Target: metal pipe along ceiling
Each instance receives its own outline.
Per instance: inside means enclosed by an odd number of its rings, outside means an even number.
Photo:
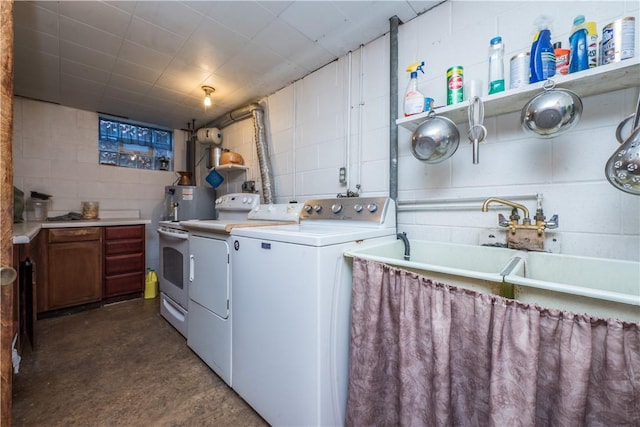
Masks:
[[[261,177],[263,202],[269,204],[275,203],[275,190],[273,184],[273,176],[268,147],[266,133],[263,108],[255,102],[244,107],[231,111],[209,123],[204,127],[215,127],[222,129],[231,124],[253,116],[256,147]]]

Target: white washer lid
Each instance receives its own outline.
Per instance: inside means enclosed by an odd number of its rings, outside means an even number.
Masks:
[[[343,226],[310,224],[292,224],[290,225],[270,226],[251,228],[235,228],[231,231],[231,235],[258,239],[262,240],[279,242],[318,247],[326,246],[379,237],[395,235],[397,229],[386,227],[354,227],[353,224]]]

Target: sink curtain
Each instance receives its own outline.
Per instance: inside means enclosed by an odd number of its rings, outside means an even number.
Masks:
[[[346,422],[348,426],[485,426],[587,425],[632,426],[640,419],[640,323],[628,323],[613,319],[603,319],[556,310],[434,282],[426,277],[384,264],[355,257],[353,267],[352,313],[349,380]]]

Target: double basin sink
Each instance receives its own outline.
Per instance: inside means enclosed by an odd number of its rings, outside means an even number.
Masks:
[[[498,247],[479,246],[420,240],[410,240],[410,260],[404,260],[405,247],[401,240],[344,252],[347,257],[355,256],[384,263],[422,274],[433,280],[447,284],[499,295],[548,308],[565,310],[597,317],[612,318],[633,322],[640,322],[640,262],[557,254],[542,252],[530,252]]]

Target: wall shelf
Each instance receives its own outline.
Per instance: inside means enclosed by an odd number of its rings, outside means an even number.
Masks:
[[[217,167],[213,168],[219,172],[245,172],[249,170],[249,167],[244,165],[230,164],[224,164],[226,165],[221,165]]]
[[[551,77],[557,87],[572,90],[582,98],[589,96],[632,87],[640,87],[640,57],[636,57],[627,60],[598,67],[572,74]],[[495,94],[482,97],[484,105],[485,118],[513,112],[521,110],[527,102],[543,89],[545,82],[541,81],[521,88],[511,89]],[[439,107],[435,108],[435,113],[449,118],[456,123],[467,123],[468,102],[462,102],[457,104]],[[427,118],[428,112],[397,119],[396,124],[413,132]]]

